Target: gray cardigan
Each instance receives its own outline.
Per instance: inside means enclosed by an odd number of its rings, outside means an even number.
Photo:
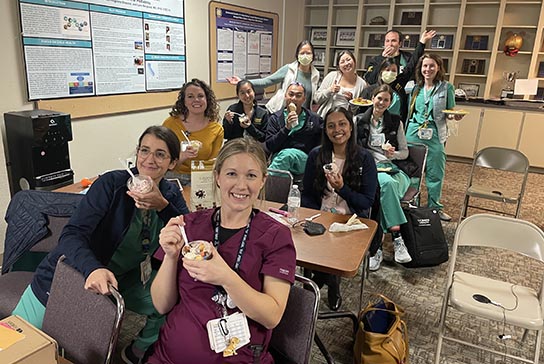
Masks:
[[[320,105],[317,113],[324,119],[328,111],[332,108],[333,104],[333,94],[330,89],[333,84],[335,80],[339,80],[343,74],[339,71],[332,71],[325,76],[319,88],[315,94],[314,101]],[[353,97],[354,98],[360,97],[364,88],[368,86],[367,82],[362,79],[361,77],[357,76],[356,84],[354,88]],[[358,107],[351,105],[350,107],[352,112],[355,112]]]

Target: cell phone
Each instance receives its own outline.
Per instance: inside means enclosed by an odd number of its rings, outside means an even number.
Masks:
[[[287,204],[283,204],[279,209],[283,211],[288,211],[288,206]]]

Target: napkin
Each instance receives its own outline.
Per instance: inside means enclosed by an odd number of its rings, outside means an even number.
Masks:
[[[329,232],[346,232],[350,231],[368,229],[368,226],[357,219],[357,215],[355,214],[344,224],[336,222],[335,222],[329,226]]]

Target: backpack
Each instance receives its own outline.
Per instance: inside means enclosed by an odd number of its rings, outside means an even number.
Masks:
[[[406,247],[413,261],[402,264],[406,267],[411,268],[431,266],[435,266],[447,261],[449,257],[448,252],[448,247],[437,208],[424,207],[412,208],[403,209],[408,223],[403,224],[400,231]]]

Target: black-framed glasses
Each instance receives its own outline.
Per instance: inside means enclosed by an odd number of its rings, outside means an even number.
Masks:
[[[137,150],[137,155],[142,158],[147,158],[152,153],[157,161],[162,162],[165,160],[170,158],[170,155],[166,152],[162,150],[151,151],[149,148],[145,147],[138,147]]]

